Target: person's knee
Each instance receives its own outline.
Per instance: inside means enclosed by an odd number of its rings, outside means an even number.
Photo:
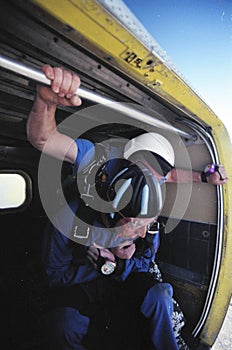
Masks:
[[[86,316],[80,314],[76,309],[69,307],[59,308],[54,310],[49,316],[47,321],[48,325],[49,333],[49,338],[53,343],[55,339],[56,342],[74,343],[80,341],[83,337],[87,333],[89,324],[89,318]]]
[[[149,289],[143,301],[143,303],[141,309],[142,313],[147,316],[151,315],[156,310],[160,312],[167,310],[170,316],[172,316],[171,315],[173,311],[173,304],[172,299],[173,293],[173,289],[171,285],[167,283],[157,283]]]
[[[173,290],[172,286],[168,283],[158,283],[152,287],[153,291],[153,295],[160,298],[165,299],[169,299],[173,297]]]

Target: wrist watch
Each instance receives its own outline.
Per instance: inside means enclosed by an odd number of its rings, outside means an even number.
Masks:
[[[101,273],[105,275],[109,275],[113,273],[115,271],[116,267],[116,262],[109,261],[107,260],[101,267]]]

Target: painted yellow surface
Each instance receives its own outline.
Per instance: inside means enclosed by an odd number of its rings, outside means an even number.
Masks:
[[[105,9],[93,0],[88,0],[84,1],[78,0],[34,0],[34,2],[63,23],[67,24],[84,36],[85,40],[95,47],[98,53],[102,52],[101,59],[105,59],[109,65],[109,63],[153,92],[177,107],[183,108],[191,114],[196,116],[207,124],[211,126],[213,136],[219,155],[220,162],[226,167],[227,174],[230,179],[229,183],[223,187],[224,197],[224,218],[225,224],[223,242],[223,254],[217,287],[213,302],[213,306],[210,310],[209,316],[201,334],[201,338],[207,344],[212,345],[218,332],[218,328],[222,322],[221,315],[225,313],[229,301],[231,296],[232,284],[232,231],[232,205],[231,201],[232,195],[232,163],[231,159],[232,149],[230,139],[222,122],[181,77],[167,66],[163,62],[157,54],[150,51],[131,33]]]
[[[223,154],[229,156],[227,160],[225,158],[224,162],[228,164],[227,170],[229,175],[230,181],[226,186],[223,186],[224,194],[224,220],[225,224],[223,232],[223,245],[222,256],[218,280],[216,289],[212,305],[210,312],[201,334],[201,338],[207,345],[208,343],[211,347],[215,341],[218,334],[218,330],[222,325],[223,321],[222,316],[226,315],[227,309],[232,296],[232,215],[231,217],[232,209],[231,201],[232,197],[232,193],[231,158],[231,153],[226,153],[224,149]]]
[[[171,103],[181,107],[183,106],[193,113],[203,119],[206,123],[210,121],[210,125],[214,127],[220,122],[210,109],[182,79],[175,72],[168,68],[156,54],[147,48],[115,18],[94,0],[88,0],[84,1],[78,0],[35,0],[34,2],[39,5],[62,22],[67,24],[83,35],[88,41],[96,47],[104,52],[104,57],[108,57],[107,64],[111,60],[112,64],[116,66],[126,74],[135,79],[147,88],[159,95]]]

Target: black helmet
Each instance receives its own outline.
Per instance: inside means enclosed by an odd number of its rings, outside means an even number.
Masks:
[[[127,217],[141,217],[145,218],[156,217],[159,215],[162,208],[163,201],[162,200],[162,193],[159,181],[157,179],[142,163],[136,163],[136,164],[124,159],[119,159],[115,160],[114,159],[106,162],[98,171],[95,180],[96,191],[103,200],[112,202],[112,213],[108,213],[108,217],[110,218],[112,225],[115,225],[122,216]]]

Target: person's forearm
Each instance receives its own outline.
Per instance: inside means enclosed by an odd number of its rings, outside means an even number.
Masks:
[[[166,182],[175,183],[185,183],[196,182],[198,183],[205,182],[212,185],[221,185],[225,184],[228,180],[224,167],[220,164],[215,171],[205,175],[205,181],[202,177],[202,172],[194,171],[179,169],[173,169],[167,174],[166,178]]]
[[[45,102],[37,96],[29,116],[27,124],[27,136],[30,143],[36,148],[55,158],[67,161],[73,164],[76,158],[77,152],[77,148],[75,143],[73,139],[66,135],[60,133],[57,129],[55,117],[56,108],[56,104],[50,103]]]
[[[42,150],[49,137],[54,130],[56,130],[56,123],[55,118],[56,104],[51,104],[49,105],[37,96],[35,100],[31,111],[28,118],[27,125],[27,137],[30,143],[35,147],[40,150]]]
[[[173,169],[167,174],[166,179],[166,181],[172,183],[184,183],[197,182],[201,182],[201,174],[200,172],[187,170],[181,169]]]
[[[52,67],[48,65],[43,65],[42,70],[47,78],[51,80],[51,87],[42,86],[38,85],[36,98],[29,116],[27,126],[27,136],[29,141],[38,149],[53,157],[73,163],[76,159],[77,152],[77,148],[72,138],[57,131],[55,118],[55,114],[57,105],[68,106],[79,106],[81,103],[80,97],[76,96],[76,91],[80,84],[80,80],[78,76],[60,67]]]

